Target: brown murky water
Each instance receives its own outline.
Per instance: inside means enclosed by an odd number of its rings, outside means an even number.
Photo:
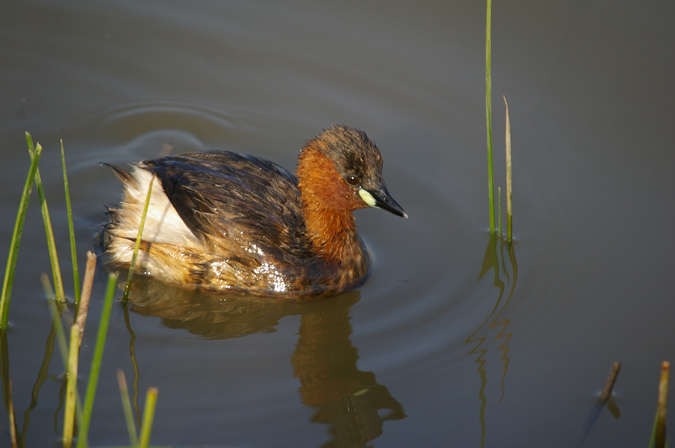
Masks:
[[[493,81],[497,184],[503,186],[501,94],[508,96],[513,130],[515,244],[509,248],[488,236],[484,115],[484,4],[480,2],[363,2],[322,5],[306,2],[115,2],[8,2],[0,8],[0,138],[3,161],[0,254],[6,254],[28,162],[23,132],[28,130],[45,148],[41,165],[68,291],[72,294],[58,139],[65,143],[81,261],[104,217],[104,204],[115,204],[121,193],[119,182],[100,162],[119,164],[156,156],[167,142],[178,152],[212,147],[254,153],[292,168],[302,143],[335,122],[365,129],[384,151],[386,184],[411,217],[403,221],[375,209],[357,212],[358,228],[377,259],[374,274],[361,291],[311,304],[236,302],[211,297],[172,295],[150,283],[137,284],[134,306],[114,308],[92,420],[90,442],[94,447],[128,444],[115,373],[121,368],[138,391],[133,397],[141,408],[147,386],[160,388],[152,444],[191,446],[475,446],[497,447],[642,446],[648,441],[654,414],[660,361],[675,360],[673,237],[675,54],[675,7],[672,3],[596,2],[496,3],[493,14]],[[38,277],[50,269],[41,217],[34,196],[24,232],[2,366],[3,383],[11,375],[19,432],[27,447],[53,446],[61,431],[62,362],[50,336],[51,318]],[[624,363],[612,405],[595,413],[595,399],[614,360]],[[94,300],[82,350],[81,376],[87,378],[101,302]],[[7,411],[0,410],[0,446],[9,444]],[[100,271],[93,294],[101,298],[105,281]]]

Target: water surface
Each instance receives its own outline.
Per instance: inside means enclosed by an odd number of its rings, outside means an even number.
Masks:
[[[501,94],[509,97],[514,149],[514,245],[491,240],[488,231],[484,109],[484,5],[479,2],[364,2],[320,5],[302,2],[69,2],[7,2],[0,17],[0,130],[4,167],[0,253],[7,253],[19,196],[29,164],[23,133],[28,130],[46,148],[40,164],[69,296],[72,291],[58,141],[64,139],[81,261],[121,191],[119,181],[99,161],[119,165],[159,155],[167,143],[176,152],[217,148],[253,153],[293,169],[301,145],[335,122],[364,129],[383,151],[388,189],[411,217],[406,221],[374,209],[356,212],[359,230],[375,256],[375,271],[365,287],[344,296],[309,304],[234,302],[219,298],[165,293],[158,285],[138,283],[134,305],[114,307],[89,437],[93,447],[128,444],[115,371],[124,370],[140,408],[148,386],[160,388],[152,444],[191,446],[493,446],[638,446],[647,443],[654,415],[660,361],[674,360],[673,291],[673,132],[675,9],[672,4],[520,2],[493,5],[493,81],[497,184],[503,186]],[[38,278],[50,269],[38,203],[33,197],[22,242],[3,361],[3,380],[11,375],[19,431],[26,446],[48,446],[60,439],[63,365],[50,337],[51,317]],[[611,407],[595,413],[595,400],[614,360],[624,363]],[[94,298],[82,350],[81,381],[87,376],[102,301]],[[99,271],[93,297],[102,297],[106,273]],[[8,415],[3,406],[0,420],[7,429]]]

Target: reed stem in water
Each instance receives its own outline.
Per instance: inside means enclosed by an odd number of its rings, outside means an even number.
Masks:
[[[666,361],[663,361],[661,370],[661,374],[659,386],[658,403],[656,415],[650,443],[650,448],[663,448],[667,446],[666,439],[666,424],[667,406],[669,382],[670,363]]]
[[[599,398],[600,403],[606,403],[611,397],[614,386],[621,368],[621,362],[614,362],[607,380]]]
[[[55,291],[57,300],[61,301],[65,301],[65,295],[56,246],[55,240],[46,198],[41,180],[40,172],[38,168],[35,174],[35,182],[40,203],[45,229],[52,270]],[[27,135],[29,153],[32,160],[35,156],[35,150],[33,146],[32,139],[28,133]]]
[[[486,69],[485,92],[486,116],[487,140],[488,174],[489,201],[490,215],[490,230],[491,234],[495,234],[495,211],[494,188],[493,159],[492,125],[491,102],[491,0],[487,0],[486,23]]]
[[[150,387],[147,392],[145,405],[144,407],[143,420],[139,442],[139,448],[148,448],[152,428],[158,392],[158,388]]]
[[[70,197],[69,186],[68,182],[63,141],[61,139],[61,152],[63,172],[63,177],[66,203],[68,222],[73,273],[73,283],[75,299],[76,304],[80,302],[80,291],[79,272],[75,236]]]
[[[81,423],[79,429],[78,448],[85,448],[88,443],[88,433],[94,401],[107,334],[114,296],[118,277],[118,273],[110,273],[108,280],[107,289],[98,332],[88,381],[86,393],[81,415]]]
[[[123,303],[125,303],[128,299],[129,292],[135,266],[141,241],[150,200],[154,181],[154,175],[149,184],[148,190],[140,223],[138,235],[136,240],[133,254],[129,269],[128,277],[126,283],[123,298]]]
[[[119,386],[123,409],[131,446],[136,447],[138,443],[137,433],[135,424],[125,376],[122,370],[120,368],[117,372]]]
[[[64,417],[63,442],[64,448],[71,448],[75,423],[75,413],[77,389],[77,379],[78,367],[79,349],[80,329],[77,324],[73,324],[71,328],[69,354],[68,358],[66,395]]]
[[[0,330],[4,331],[7,329],[10,300],[19,248],[29,200],[42,151],[40,143],[33,149],[33,155],[21,198],[10,246],[9,254],[4,278],[0,303]],[[30,134],[26,133],[27,140],[30,148],[32,141]]]

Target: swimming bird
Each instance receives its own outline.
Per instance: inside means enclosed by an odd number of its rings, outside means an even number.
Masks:
[[[148,189],[153,178],[151,195],[135,271],[184,289],[270,297],[305,298],[333,295],[357,288],[365,282],[371,271],[372,259],[364,243],[357,233],[353,210],[375,206],[407,219],[404,209],[390,196],[382,176],[383,159],[379,149],[363,131],[337,124],[324,131],[301,149],[295,175],[275,163],[255,156],[215,150],[162,157],[133,164],[130,171],[110,166],[124,185],[123,197],[118,207],[108,209],[109,222],[103,228],[99,240],[103,254],[109,264],[129,269]]]

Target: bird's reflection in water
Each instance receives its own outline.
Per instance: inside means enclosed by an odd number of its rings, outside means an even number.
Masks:
[[[386,387],[377,383],[374,373],[361,371],[357,368],[358,350],[351,342],[350,308],[359,300],[359,292],[354,292],[310,306],[302,315],[298,340],[295,351],[291,358],[295,376],[299,378],[301,385],[299,389],[303,403],[316,409],[312,422],[328,424],[332,440],[323,445],[327,447],[359,447],[381,435],[384,421],[405,418],[402,405],[392,397]]]
[[[136,277],[132,283],[129,296],[130,310],[137,314],[159,318],[166,327],[186,330],[192,334],[208,339],[229,339],[262,332],[273,332],[281,319],[286,316],[299,314],[303,304],[296,302],[284,302],[250,297],[202,294],[173,287],[142,277]]]
[[[293,302],[254,298],[206,295],[183,291],[146,279],[139,278],[133,282],[130,296],[131,310],[139,314],[161,318],[164,325],[171,328],[182,328],[193,334],[210,339],[234,338],[261,332],[273,332],[281,318],[292,315],[301,315],[298,341],[291,359],[295,377],[300,381],[299,393],[303,403],[317,410],[310,421],[329,425],[330,440],[321,446],[328,447],[359,447],[380,436],[385,421],[406,418],[402,405],[391,395],[386,387],[378,383],[374,373],[361,371],[357,366],[358,352],[350,340],[352,329],[350,321],[351,306],[360,300],[360,293],[355,291],[329,299],[307,302]]]

